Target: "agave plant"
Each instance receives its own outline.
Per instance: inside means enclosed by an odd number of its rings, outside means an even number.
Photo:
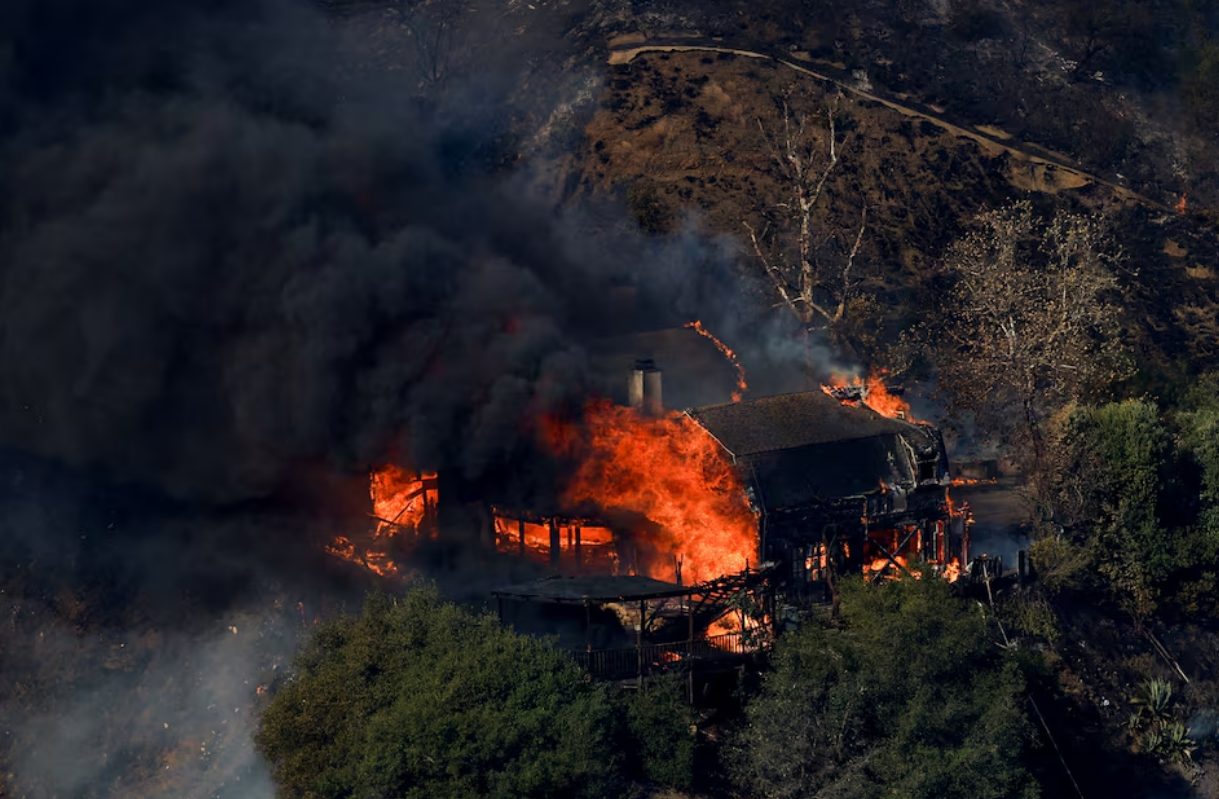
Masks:
[[[1143,690],[1141,695],[1130,700],[1135,709],[1129,720],[1128,725],[1132,730],[1146,725],[1165,725],[1171,721],[1171,708],[1173,697],[1173,690],[1171,684],[1165,680],[1153,679],[1143,685]]]
[[[1192,762],[1192,756],[1197,747],[1196,743],[1191,737],[1191,730],[1180,722],[1172,722],[1162,726],[1158,726],[1148,731],[1143,740],[1144,751],[1181,763]]]

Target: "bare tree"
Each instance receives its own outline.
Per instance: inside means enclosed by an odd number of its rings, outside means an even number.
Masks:
[[[769,215],[777,218],[760,230],[745,222],[754,251],[784,305],[795,315],[806,332],[828,328],[842,322],[863,281],[854,268],[866,226],[867,206],[863,206],[859,228],[848,248],[835,230],[825,231],[815,218],[828,181],[839,161],[836,125],[837,98],[825,110],[827,130],[823,144],[815,134],[808,113],[793,113],[786,98],[782,104],[782,123],[778,131],[768,131],[760,118],[758,126],[776,165],[783,191]]]
[[[942,312],[921,330],[933,351],[941,385],[956,408],[973,412],[986,427],[1029,446],[1037,466],[1043,459],[1043,419],[1069,401],[1085,399],[1133,373],[1122,336],[1120,289],[1114,270],[1123,258],[1102,218],[1061,212],[1048,222],[1036,217],[1027,201],[977,216],[975,228],[951,246],[942,267],[952,283]]]
[[[468,0],[391,0],[390,12],[394,21],[404,29],[410,38],[410,51],[414,69],[422,87],[428,89],[441,85],[448,79],[468,49],[467,30],[464,19],[472,8]]]

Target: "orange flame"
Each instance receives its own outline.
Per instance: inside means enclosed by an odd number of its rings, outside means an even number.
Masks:
[[[592,505],[608,513],[632,512],[650,522],[631,532],[639,557],[639,570],[657,579],[675,580],[679,561],[684,583],[695,582],[742,571],[750,560],[756,562],[757,524],[740,477],[717,442],[704,429],[686,415],[671,412],[662,417],[648,417],[633,409],[598,400],[589,403],[584,414],[585,449],[563,498],[571,506]]]
[[[717,637],[730,635],[735,636],[748,632],[760,636],[764,635],[769,623],[769,617],[758,618],[739,612],[729,612],[712,622],[706,630],[707,637],[713,639]],[[727,648],[732,646],[734,642],[730,640],[723,640],[712,644],[718,648]]]
[[[1174,209],[1178,214],[1185,215],[1187,212],[1187,200],[1189,192],[1187,188],[1174,208]]]
[[[901,579],[906,573],[901,569],[908,569],[911,561],[907,556],[900,554],[895,554],[892,561],[883,555],[875,558],[865,565],[864,570],[873,574],[880,572],[887,572],[882,576],[887,579]],[[915,579],[921,579],[921,574],[916,571],[911,572]]]
[[[951,497],[950,490],[946,489],[945,494],[946,505],[949,515],[953,517],[961,517],[965,518],[967,523],[972,523],[972,515],[968,501],[957,504]]]
[[[865,379],[857,375],[849,377],[835,375],[830,378],[830,384],[821,386],[824,392],[839,399],[844,405],[857,406],[861,402],[884,417],[912,420],[909,403],[899,397],[889,393],[882,376],[871,375]],[[858,389],[861,400],[843,397],[843,393],[851,389]]]
[[[954,478],[949,481],[951,486],[993,485],[998,483],[997,478],[990,478],[986,479],[976,478]]]
[[[437,491],[435,487],[436,473],[432,472],[420,475],[398,466],[390,464],[373,471],[370,481],[370,495],[373,502],[373,516],[377,521],[374,537],[393,536],[400,530],[418,531],[422,524],[429,509],[435,507],[437,500]]]
[[[325,549],[329,554],[359,565],[382,577],[387,577],[397,574],[399,570],[397,564],[393,562],[389,553],[385,549],[374,547],[358,548],[347,536],[339,536]]]
[[[555,519],[553,521],[559,544],[559,559],[569,572],[573,558],[579,567],[576,571],[587,571],[595,573],[618,573],[619,561],[612,531],[601,524],[585,520]],[[493,508],[493,523],[497,551],[510,554],[521,553],[539,561],[549,561],[551,554],[551,519],[529,521],[517,518],[510,513],[498,508]]]
[[[948,582],[953,583],[960,579],[962,571],[960,562],[957,558],[953,558],[945,567],[943,572],[943,576]]]
[[[390,464],[376,469],[370,474],[370,494],[373,508],[371,516],[377,522],[371,531],[355,537],[362,541],[358,545],[348,536],[339,536],[325,549],[329,554],[357,564],[382,577],[388,577],[399,573],[398,564],[394,562],[389,541],[404,531],[418,538],[424,534],[429,513],[433,511],[437,502],[436,473],[431,472],[420,475],[399,466]]]
[[[739,362],[736,353],[703,326],[699,319],[685,324],[685,326],[693,329],[705,338],[709,339],[733,366],[737,373],[737,382],[736,387],[731,396],[733,402],[739,402],[748,388],[746,381],[744,368]]]

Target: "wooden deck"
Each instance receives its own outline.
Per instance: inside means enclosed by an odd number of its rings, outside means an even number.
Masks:
[[[726,667],[732,668],[748,656],[767,651],[771,644],[769,637],[762,629],[751,635],[735,632],[671,643],[645,643],[640,646],[598,650],[572,651],[572,656],[592,676],[599,679],[611,679],[642,675],[679,668],[708,671]]]

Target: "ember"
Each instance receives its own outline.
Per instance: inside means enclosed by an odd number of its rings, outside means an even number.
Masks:
[[[695,320],[684,325],[693,329],[705,338],[709,339],[734,367],[737,373],[737,382],[736,387],[731,396],[733,402],[740,402],[744,395],[749,390],[746,382],[744,367],[739,363],[736,353],[705,328],[700,320]]]
[[[756,519],[749,505],[742,480],[714,438],[687,416],[671,412],[657,419],[605,401],[593,401],[586,407],[583,420],[585,437],[577,466],[563,500],[574,507],[589,505],[611,514],[638,514],[648,522],[632,531],[640,571],[656,579],[676,581],[679,564],[683,582],[701,581],[742,571],[750,561],[756,562]],[[550,423],[545,429],[553,449],[560,455],[570,444],[571,430]]]
[[[857,375],[848,378],[836,375],[831,377],[830,384],[821,386],[823,391],[846,405],[857,406],[862,403],[883,416],[907,420],[911,419],[909,403],[902,399],[895,390],[892,393],[882,377],[873,375],[865,379]]]

